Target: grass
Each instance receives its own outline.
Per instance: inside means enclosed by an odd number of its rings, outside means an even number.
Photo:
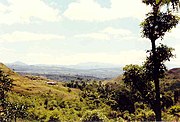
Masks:
[[[49,85],[46,83],[50,80],[49,79],[43,78],[43,79],[31,80],[30,78],[24,77],[13,71],[4,65],[5,64],[0,63],[0,69],[1,69],[6,73],[4,74],[8,74],[11,79],[13,80],[13,84],[15,84],[15,85],[12,90],[12,91],[21,95],[34,96],[42,96],[47,93],[49,93],[55,95],[55,97],[61,98],[66,100],[69,99],[75,99],[79,97],[78,95],[80,91],[81,90],[75,89],[71,89],[71,92],[68,91],[68,88],[63,86],[63,83],[59,82],[58,81],[57,85]]]
[[[70,120],[79,121],[78,113],[79,114],[84,112],[81,111],[76,111],[74,106],[85,106],[78,100],[80,100],[79,95],[80,90],[72,88],[64,87],[62,82],[59,82],[55,85],[48,85],[47,82],[50,81],[49,79],[36,77],[32,79],[30,75],[29,77],[22,76],[8,68],[4,64],[0,63],[0,69],[4,71],[4,73],[9,75],[9,79],[10,77],[13,81],[13,84],[15,84],[12,89],[12,91],[8,93],[8,97],[9,101],[30,106],[31,106],[28,110],[29,115],[35,117],[37,120],[46,121],[52,116],[61,118],[62,121],[66,121]],[[46,109],[45,105],[45,101],[48,100],[48,106]],[[65,108],[58,107],[61,105],[62,107],[64,104]],[[21,122],[25,121],[23,120],[17,120]]]

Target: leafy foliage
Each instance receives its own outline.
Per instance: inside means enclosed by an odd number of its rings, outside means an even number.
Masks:
[[[100,112],[96,110],[92,110],[94,111],[87,111],[83,116],[81,120],[83,122],[91,122],[95,121],[100,122],[108,122],[108,118]]]
[[[27,106],[22,104],[16,103],[9,103],[9,101],[6,105],[5,109],[4,110],[1,114],[0,119],[2,122],[8,122],[13,120],[16,121],[18,117],[19,118],[26,118],[27,116],[27,111],[26,113],[27,107]]]
[[[8,75],[4,74],[4,73],[1,69],[0,72],[0,104],[4,109],[5,105],[4,106],[7,95],[7,91],[8,93],[11,89],[13,85],[12,81],[13,80],[9,78]]]
[[[155,19],[154,14],[155,13],[149,13],[147,14],[147,18],[145,20],[141,25],[143,27],[142,34],[143,32],[143,37],[144,37],[155,40],[159,38],[163,38],[163,37],[167,31],[169,31],[178,24],[179,18],[177,16],[173,15],[170,13],[164,13],[160,12],[155,16],[157,16]]]
[[[172,53],[174,50],[174,49],[170,47],[165,46],[167,45],[159,44],[161,45],[157,47],[156,50],[156,62],[159,70],[158,71],[159,76],[157,77],[162,78],[163,78],[167,69],[164,63],[167,61],[170,61],[170,58],[174,58],[176,56]],[[155,68],[154,65],[153,58],[153,54],[152,49],[151,51],[147,51],[149,56],[147,58],[145,62],[143,67],[145,68],[145,71],[147,75],[146,79],[147,77],[149,81],[153,80],[153,72]]]
[[[178,0],[143,0],[141,1],[147,5],[150,5],[152,9],[152,11],[145,15],[147,16],[145,20],[141,23],[142,31],[142,36],[147,38],[150,39],[152,46],[152,78],[154,82],[155,88],[155,108],[154,110],[156,114],[156,119],[157,121],[161,121],[161,112],[160,93],[160,89],[159,85],[160,83],[159,79],[161,75],[159,74],[162,73],[158,70],[162,69],[158,61],[160,58],[156,49],[156,40],[159,38],[163,39],[165,33],[169,31],[178,24],[179,20],[179,17],[173,14],[175,13],[171,12],[176,9],[177,11],[180,5],[180,1]],[[167,5],[166,8],[168,9],[162,9],[166,7],[164,6]],[[172,8],[170,7],[171,5],[172,7]]]
[[[12,88],[14,84],[13,85],[13,80],[9,78],[9,76],[5,74],[1,69],[0,71],[0,116],[1,114],[0,119],[0,121],[5,122],[10,121],[14,119],[16,121],[17,118],[22,118],[26,117],[26,112],[27,106],[20,104],[16,103],[12,103],[7,100],[9,90],[10,91],[11,91],[11,87]]]
[[[123,77],[124,75],[123,81],[124,79],[124,83],[132,90],[132,93],[139,99],[135,99],[136,102],[140,101],[146,103],[151,107],[154,112],[156,108],[155,103],[155,88],[153,82],[153,71],[154,69],[152,51],[148,51],[149,53],[149,55],[146,60],[143,66],[135,65],[128,65],[123,68],[124,72]],[[158,56],[157,61],[159,62],[155,62],[158,64],[159,68],[159,76],[160,78],[164,78],[166,70],[164,63],[167,60],[171,60],[169,59],[175,55],[171,54],[173,49],[161,44],[157,49],[156,49],[158,53],[157,58]],[[166,107],[163,105],[165,104],[167,105],[166,108],[172,105],[172,103],[170,103],[172,100],[166,96],[162,96],[162,107]],[[169,102],[167,101],[169,100]],[[169,104],[169,106],[168,105]]]
[[[173,115],[180,113],[180,106],[172,106],[169,110],[168,112]]]
[[[150,5],[154,7],[157,6],[162,6],[167,5],[167,6],[171,4],[171,5],[175,11],[176,10],[178,9],[180,5],[180,1],[178,0],[143,0],[141,1],[147,5]]]

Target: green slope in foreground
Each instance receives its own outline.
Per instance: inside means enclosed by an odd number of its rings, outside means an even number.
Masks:
[[[30,106],[28,111],[30,116],[34,119],[39,120],[48,121],[49,118],[60,118],[65,121],[67,120],[78,121],[79,117],[74,113],[72,113],[76,111],[70,109],[77,105],[73,105],[75,104],[79,104],[79,106],[83,106],[79,100],[80,100],[79,95],[78,95],[80,91],[81,90],[64,87],[62,83],[58,81],[57,85],[49,85],[46,83],[51,81],[47,79],[40,77],[36,77],[32,78],[28,77],[24,77],[14,72],[3,64],[1,62],[0,66],[0,70],[1,68],[4,72],[4,73],[8,74],[11,79],[13,79],[13,84],[15,84],[12,90],[13,91],[9,93],[9,100],[13,102],[25,104],[28,106]],[[33,79],[35,80],[30,80]]]

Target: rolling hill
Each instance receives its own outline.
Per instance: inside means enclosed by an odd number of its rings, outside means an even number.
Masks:
[[[52,92],[50,93],[57,95],[57,97],[68,99],[74,98],[78,97],[78,90],[73,88],[71,93],[68,92],[68,88],[63,86],[64,85],[60,82],[57,83],[57,85],[53,86],[47,84],[47,82],[56,82],[49,79],[47,79],[43,77],[34,76],[28,77],[21,76],[21,75],[13,71],[9,68],[3,64],[1,62],[0,64],[0,69],[4,71],[4,73],[8,74],[11,79],[13,80],[13,84],[15,84],[14,88],[13,86],[13,91],[16,93],[20,93],[24,95],[36,95],[41,96],[41,95],[50,91]],[[32,77],[36,77],[33,79],[32,81]]]
[[[94,63],[86,63],[74,65],[65,66],[57,65],[40,65],[42,64],[36,65],[28,65],[24,63],[20,62],[16,62],[14,63],[6,64],[7,66],[17,72],[22,73],[37,74],[54,75],[56,76],[59,75],[59,78],[61,76],[65,77],[64,76],[70,77],[68,76],[73,76],[73,77],[77,75],[79,76],[86,77],[91,77],[95,79],[103,79],[107,78],[110,79],[116,77],[120,74],[122,73],[122,67],[115,65],[108,64]],[[64,80],[67,80],[65,79],[61,78]],[[57,78],[56,80],[58,80]]]
[[[167,72],[169,76],[170,76],[176,79],[180,79],[180,68],[175,68],[171,69]]]

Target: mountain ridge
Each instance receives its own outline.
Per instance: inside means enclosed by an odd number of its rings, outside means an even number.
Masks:
[[[10,64],[5,64],[9,67],[17,72],[24,73],[31,73],[46,74],[50,74],[73,75],[90,76],[91,76],[99,78],[112,78],[118,76],[120,74],[122,74],[122,67],[114,65],[109,64],[105,64],[99,65],[101,64],[94,65],[97,63],[84,63],[82,66],[81,64],[77,65],[71,65],[67,66],[59,65],[21,65],[19,62],[18,64],[14,63],[8,63]],[[87,65],[87,69],[86,67]]]

